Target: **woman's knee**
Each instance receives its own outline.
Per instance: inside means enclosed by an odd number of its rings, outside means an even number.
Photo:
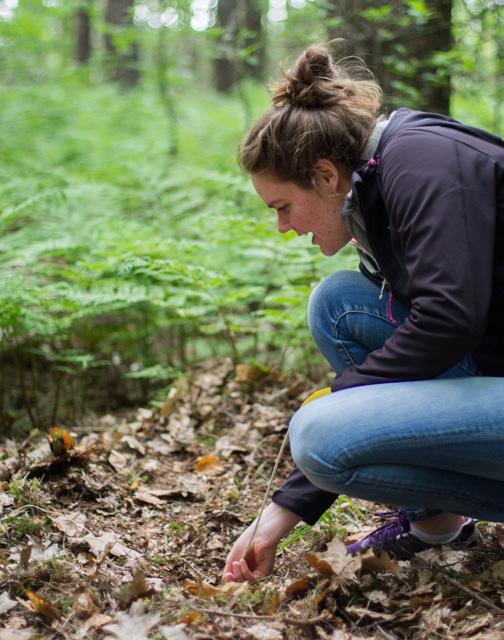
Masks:
[[[338,441],[337,432],[337,425],[332,425],[329,442],[327,438],[329,434],[323,427],[321,419],[314,407],[306,406],[295,413],[289,425],[289,439],[292,457],[298,468],[309,477],[314,473],[338,473],[337,465],[332,462],[341,458],[336,449]],[[322,436],[325,430],[326,437]]]
[[[362,273],[355,271],[338,271],[324,278],[312,291],[308,304],[308,326],[316,342],[319,335],[327,331],[328,326],[332,325],[340,313],[344,312],[346,304],[359,298],[359,289],[362,284]]]

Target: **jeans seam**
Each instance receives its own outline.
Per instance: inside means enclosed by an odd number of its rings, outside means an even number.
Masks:
[[[364,309],[352,309],[341,312],[333,322],[333,335],[339,346],[344,352],[351,363],[355,366],[357,364],[346,347],[343,340],[338,334],[338,327],[343,318],[344,318],[348,315],[355,314],[362,314],[369,317],[381,320],[395,328],[399,326],[392,323],[388,318],[376,313],[367,311]],[[364,344],[362,348],[366,348]]]
[[[410,493],[423,496],[434,495],[441,498],[446,498],[446,491],[441,491],[435,487],[427,489],[419,489],[414,485],[410,485],[406,483],[397,481],[391,482],[382,479],[376,478],[374,480],[371,478],[366,482],[366,486],[379,486],[389,489],[399,488],[407,491]],[[479,502],[475,502],[473,497],[468,495],[456,493],[451,490],[450,495],[455,498],[468,503],[468,505],[477,509],[481,509],[482,505],[494,511],[498,512],[502,507],[495,506],[491,504],[490,505],[486,499],[483,503]],[[341,485],[340,489],[346,487],[349,483],[353,481],[353,477],[342,485]],[[358,471],[358,469],[353,472],[354,476]]]

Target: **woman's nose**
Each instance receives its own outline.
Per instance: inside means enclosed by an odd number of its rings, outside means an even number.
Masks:
[[[277,227],[279,232],[281,233],[285,233],[290,230],[292,229],[289,219],[288,215],[282,212],[278,212],[277,215]]]

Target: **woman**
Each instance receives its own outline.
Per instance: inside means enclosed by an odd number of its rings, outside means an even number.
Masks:
[[[266,508],[251,546],[243,558],[254,524],[237,539],[227,559],[223,580],[256,580],[272,571],[277,544],[301,519],[313,524],[339,493],[401,507],[388,514],[389,522],[347,549],[348,553],[385,550],[392,556],[403,560],[422,550],[443,544],[473,544],[479,539],[473,518],[504,522],[504,174],[503,140],[443,116],[400,109],[387,119],[378,116],[381,93],[374,81],[350,78],[322,46],[306,49],[273,95],[273,105],[247,134],[239,158],[263,201],[277,212],[279,232],[312,233],[312,240],[327,257],[336,253],[353,238],[361,257],[360,272],[335,272],[313,290],[308,309],[309,326],[319,349],[337,373],[329,394],[314,399],[295,413],[289,428],[291,451],[297,468]]]

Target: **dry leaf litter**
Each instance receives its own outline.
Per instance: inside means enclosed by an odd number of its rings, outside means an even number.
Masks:
[[[229,545],[256,514],[290,417],[311,389],[300,377],[288,378],[244,364],[234,369],[228,361],[213,361],[179,380],[160,409],[140,409],[129,415],[105,416],[86,426],[51,431],[49,439],[26,443],[4,442],[0,451],[0,640],[90,640],[110,638],[120,640],[251,640],[408,638],[413,640],[448,639],[501,640],[504,636],[504,525],[481,523],[484,546],[470,550],[441,549],[422,553],[411,562],[395,562],[386,556],[347,557],[342,539],[355,539],[376,526],[372,515],[377,505],[341,498],[316,527],[299,526],[279,553],[274,575],[254,584],[219,583]],[[278,472],[277,485],[287,476],[292,465],[287,454]]]

